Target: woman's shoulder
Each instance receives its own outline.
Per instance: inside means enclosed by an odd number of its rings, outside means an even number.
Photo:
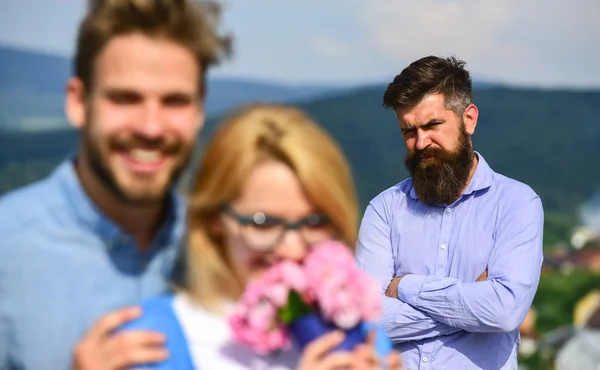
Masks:
[[[141,303],[142,315],[136,319],[125,324],[119,329],[120,331],[141,330],[149,330],[162,333],[166,339],[166,347],[169,353],[169,357],[167,361],[160,363],[150,365],[146,364],[143,368],[156,370],[171,369],[175,368],[185,370],[194,368],[188,348],[187,340],[173,306],[176,297],[172,294],[165,294],[153,297]]]
[[[123,330],[136,330],[140,329],[147,330],[158,330],[173,324],[173,320],[176,320],[173,309],[174,295],[172,294],[162,294],[148,299],[140,303],[139,305],[142,311],[141,315],[137,318],[123,325],[120,329]]]
[[[187,338],[191,357],[196,365],[201,369],[240,370],[256,369],[285,370],[294,369],[298,359],[298,354],[292,350],[270,356],[259,356],[247,347],[234,340],[228,321],[228,314],[233,307],[234,302],[224,302],[220,310],[207,309],[196,303],[188,295],[177,295],[173,302],[173,308]]]

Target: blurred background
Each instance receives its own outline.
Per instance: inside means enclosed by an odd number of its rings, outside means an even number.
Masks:
[[[223,26],[235,36],[235,57],[209,75],[208,123],[199,140],[198,157],[223,111],[250,101],[277,101],[297,104],[308,111],[337,139],[351,162],[362,206],[381,191],[403,180],[408,175],[402,163],[405,149],[393,113],[382,108],[382,94],[388,82],[413,60],[429,54],[462,58],[474,77],[475,101],[480,110],[480,120],[474,138],[475,149],[481,152],[494,170],[529,184],[542,198],[545,208],[545,259],[542,279],[530,314],[522,327],[521,362],[523,369],[552,369],[557,354],[563,358],[600,357],[600,125],[600,0],[547,0],[515,1],[427,0],[415,1],[389,0],[226,0]],[[69,127],[63,113],[63,86],[70,73],[77,25],[86,7],[84,0],[0,0],[0,194],[44,177],[76,147],[77,132]]]

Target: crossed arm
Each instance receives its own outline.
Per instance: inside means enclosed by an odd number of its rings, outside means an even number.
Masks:
[[[394,278],[394,258],[390,241],[390,227],[384,204],[372,202],[367,208],[360,230],[357,247],[357,258],[361,267],[378,281],[383,297],[382,323],[394,343],[425,339],[454,333],[459,331],[496,333],[514,331],[524,319],[531,304],[537,288],[542,260],[543,212],[541,202],[536,195],[525,201],[519,199],[508,205],[496,231],[495,244],[488,263],[487,279],[483,281],[467,282],[452,278],[420,275],[408,275]]]

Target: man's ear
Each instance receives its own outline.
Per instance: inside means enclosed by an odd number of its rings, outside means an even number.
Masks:
[[[74,128],[80,129],[85,125],[86,119],[86,91],[83,83],[79,78],[73,77],[68,80],[65,89],[65,104],[64,109],[69,122]]]
[[[202,106],[200,106],[199,116],[197,122],[197,130],[198,134],[201,132],[204,127],[206,119],[206,112],[203,104]]]
[[[466,132],[470,135],[474,134],[478,119],[478,108],[474,104],[470,104],[463,112],[463,120],[465,127]]]

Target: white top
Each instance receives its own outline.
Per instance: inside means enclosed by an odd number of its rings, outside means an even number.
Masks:
[[[290,370],[295,368],[299,358],[298,352],[293,349],[276,355],[262,356],[253,353],[249,348],[234,342],[226,317],[213,313],[193,304],[185,295],[178,294],[174,297],[173,309],[178,319],[188,343],[190,355],[196,368],[202,370]]]

